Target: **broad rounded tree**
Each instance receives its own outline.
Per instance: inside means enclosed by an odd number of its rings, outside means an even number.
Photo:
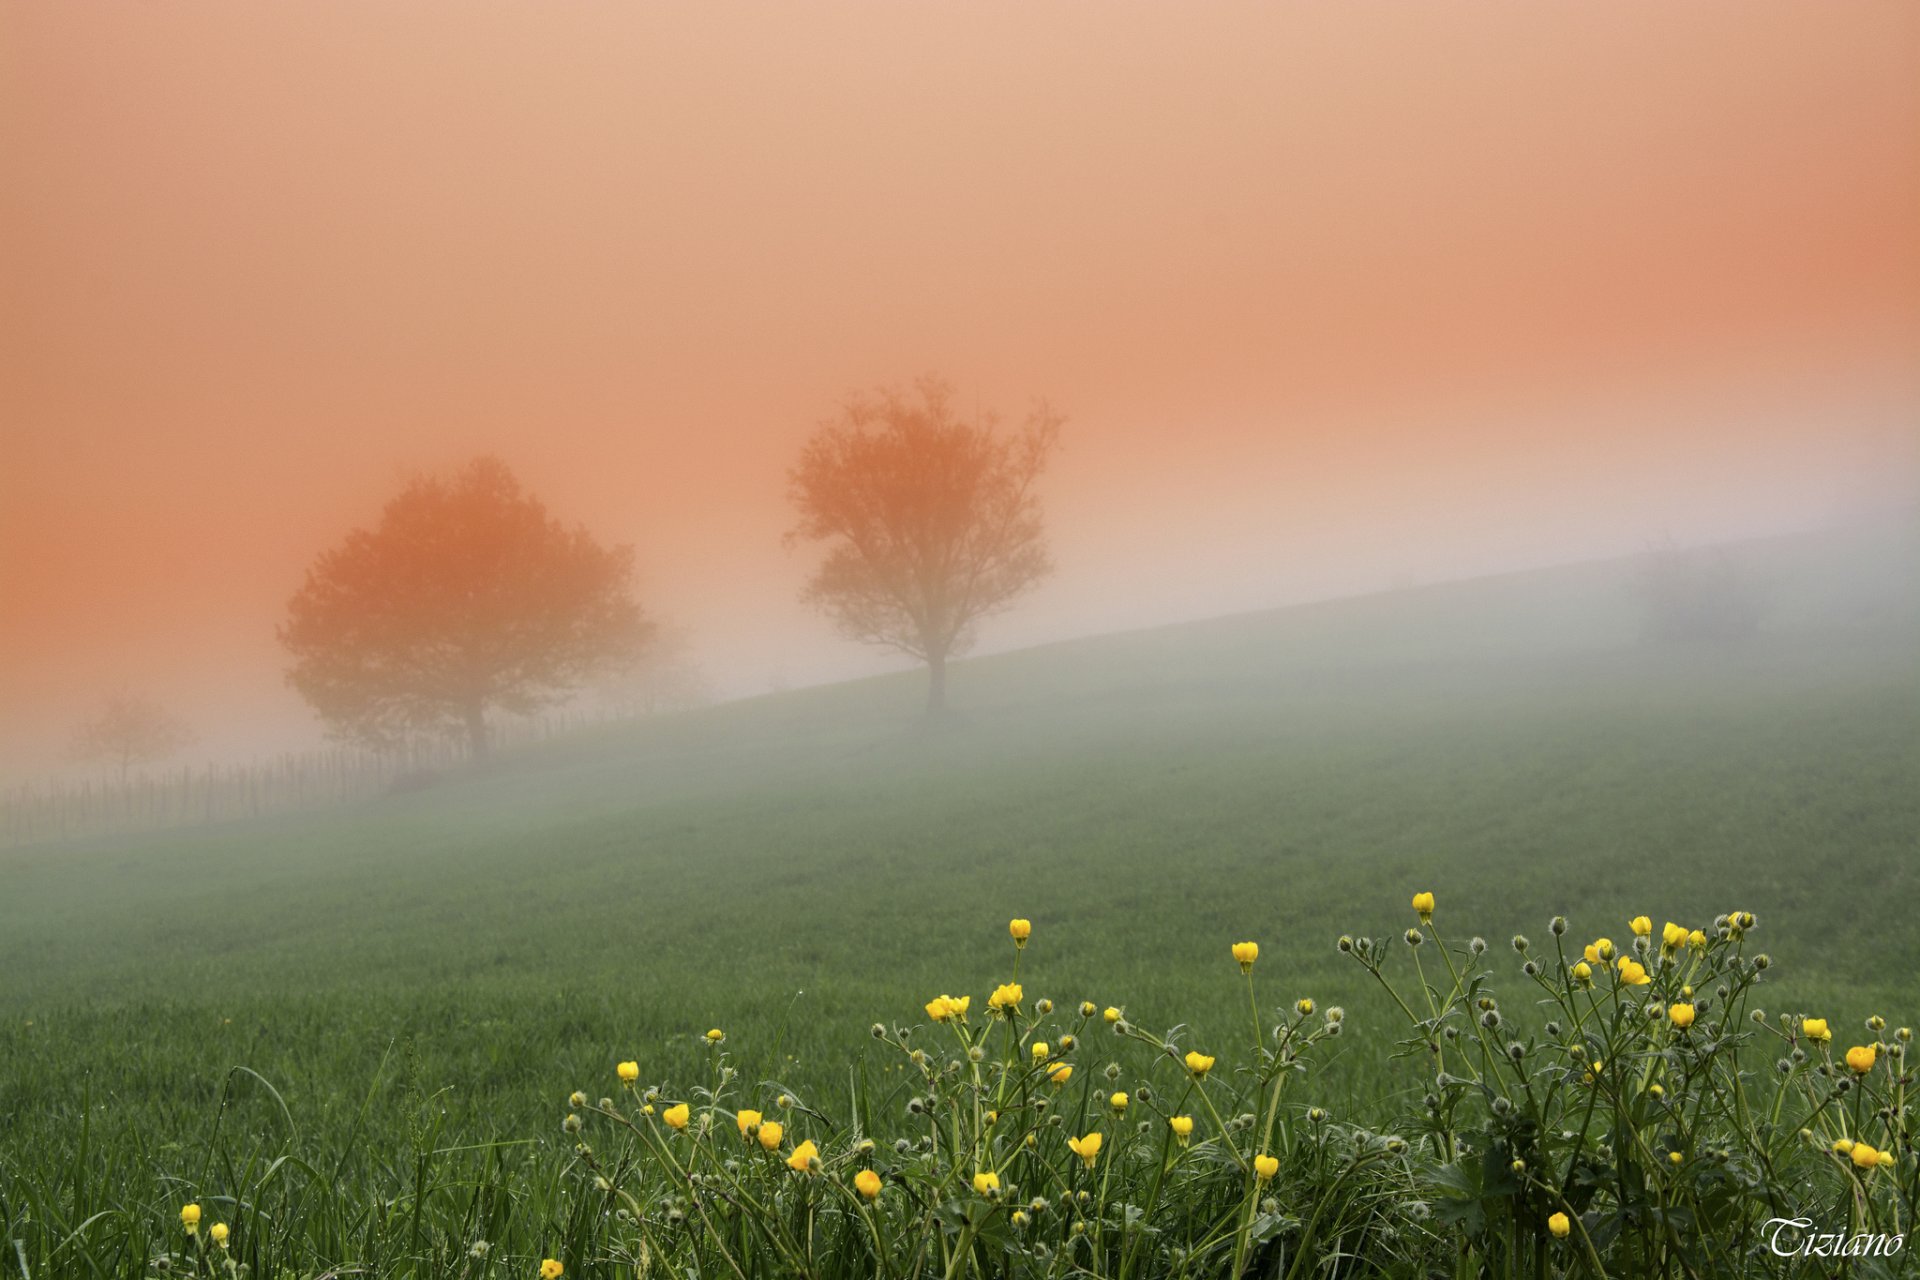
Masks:
[[[418,478],[387,504],[376,527],[354,531],[313,563],[278,635],[295,660],[287,678],[338,735],[379,749],[419,735],[462,736],[476,758],[489,752],[488,713],[496,709],[522,715],[563,699],[606,667],[628,659],[646,640],[650,626],[631,594],[631,548],[602,546],[584,530],[565,528],[495,459],[482,457],[450,479]]]
[[[1052,570],[1036,483],[1047,465],[1063,419],[1043,402],[1035,407],[1018,430],[1002,433],[995,414],[960,416],[947,383],[926,377],[912,391],[886,390],[851,400],[813,435],[790,474],[790,495],[801,517],[788,540],[826,543],[826,554],[801,596],[830,617],[844,636],[900,650],[926,663],[929,673],[927,708],[931,714],[945,708],[947,661],[970,646],[979,620],[1002,610]]]

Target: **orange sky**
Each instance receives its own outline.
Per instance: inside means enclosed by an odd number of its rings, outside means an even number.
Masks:
[[[1307,4],[1033,3],[512,4],[173,0],[147,5],[9,4],[0,20],[0,776],[33,772],[91,697],[122,682],[153,691],[195,720],[212,750],[314,735],[279,675],[271,628],[310,557],[376,508],[406,472],[497,451],[562,515],[639,547],[647,599],[690,628],[720,683],[741,691],[873,668],[793,601],[806,562],[782,549],[784,469],[810,425],[851,388],[939,369],[987,405],[1047,395],[1071,416],[1048,496],[1061,572],[1026,608],[987,629],[989,647],[1519,564],[1628,551],[1665,532],[1696,538],[1804,524],[1912,476],[1920,370],[1920,7],[1903,3]]]

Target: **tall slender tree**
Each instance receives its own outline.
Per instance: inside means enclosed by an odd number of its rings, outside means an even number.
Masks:
[[[788,542],[820,542],[828,549],[801,595],[851,639],[897,649],[923,661],[928,668],[927,709],[930,715],[946,708],[947,662],[972,644],[979,620],[1005,609],[1051,570],[1037,483],[1055,447],[1064,418],[1041,401],[1017,430],[1002,433],[997,415],[960,416],[949,384],[929,376],[911,390],[889,389],[850,400],[836,417],[820,425],[790,473],[790,496],[800,516]]]
[[[606,667],[627,659],[647,638],[650,626],[631,594],[631,548],[602,546],[583,529],[562,527],[498,459],[481,457],[450,479],[419,477],[387,504],[376,527],[352,531],[341,544],[319,556],[290,604],[278,637],[295,659],[287,678],[338,735],[380,748],[422,733],[464,737],[475,758],[489,754],[488,714],[495,709],[524,714],[563,699]]]

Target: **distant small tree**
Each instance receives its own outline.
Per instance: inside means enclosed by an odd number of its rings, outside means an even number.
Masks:
[[[1635,591],[1643,610],[1643,634],[1649,639],[1663,641],[1730,641],[1756,633],[1765,613],[1765,594],[1743,574],[1724,550],[1708,551],[1688,550],[1669,543],[1650,549],[1642,559],[1635,580]]]
[[[802,599],[826,613],[850,639],[897,649],[926,663],[929,674],[927,710],[934,714],[945,707],[947,662],[971,644],[978,620],[1002,610],[1052,570],[1036,483],[1049,461],[1063,418],[1041,402],[1017,431],[1002,435],[992,413],[966,421],[957,414],[949,385],[926,377],[910,392],[891,389],[853,399],[815,432],[790,475],[790,494],[800,518],[788,541],[825,542],[829,551],[803,591]]]
[[[651,627],[630,593],[631,548],[602,546],[583,529],[565,529],[499,460],[482,457],[450,479],[418,478],[387,504],[376,527],[356,531],[315,561],[277,634],[295,660],[287,678],[338,735],[379,748],[422,734],[463,735],[475,757],[489,754],[488,711],[527,714],[560,701],[609,666],[625,660],[644,644]]]
[[[618,714],[642,716],[694,708],[712,702],[713,694],[704,672],[693,656],[690,637],[683,627],[663,625],[656,628],[646,644],[627,660],[608,668],[594,684],[601,704]]]
[[[122,691],[108,698],[93,715],[80,725],[71,744],[71,757],[85,763],[103,763],[117,770],[120,781],[125,784],[132,766],[153,763],[173,755],[192,743],[194,736],[180,718],[146,698]]]

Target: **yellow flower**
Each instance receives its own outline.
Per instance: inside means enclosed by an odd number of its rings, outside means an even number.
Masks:
[[[618,1064],[617,1069],[617,1075],[622,1082],[630,1084],[638,1080],[639,1068],[636,1061],[626,1061]]]
[[[1584,986],[1589,984],[1591,980],[1591,968],[1587,962],[1583,961],[1575,964],[1570,971],[1572,976],[1578,984]]]
[[[1041,1040],[1037,1040],[1031,1044],[1031,1056],[1036,1063],[1044,1062],[1050,1055],[1050,1048],[1047,1042]]]
[[[1891,1150],[1883,1150],[1878,1153],[1878,1163],[1881,1168],[1892,1168],[1897,1162],[1897,1157],[1895,1152]]]
[[[1808,1040],[1825,1043],[1831,1040],[1831,1034],[1826,1019],[1803,1018],[1801,1022],[1801,1032]]]
[[[187,1234],[196,1234],[202,1214],[201,1207],[196,1203],[187,1203],[180,1211],[180,1219]]]
[[[1123,1015],[1121,1011],[1118,1007],[1108,1006],[1103,1013],[1103,1019],[1105,1023],[1110,1025],[1118,1023]]]
[[[1830,1149],[1836,1154],[1844,1155],[1849,1153],[1855,1144],[1851,1140],[1843,1137],[1834,1140]]]
[[[1432,915],[1435,909],[1435,898],[1432,892],[1418,892],[1413,895],[1411,902],[1412,909],[1417,913],[1422,923],[1431,923]]]
[[[1690,1027],[1694,1023],[1695,1017],[1695,1009],[1692,1004],[1682,1003],[1677,1003],[1670,1006],[1668,1010],[1668,1016],[1671,1022],[1675,1027],[1683,1030]]]
[[[778,1122],[766,1122],[761,1124],[758,1133],[758,1139],[763,1148],[769,1152],[776,1151],[781,1144],[784,1134],[784,1126]]]
[[[760,1111],[748,1109],[741,1109],[736,1114],[736,1122],[741,1136],[746,1136],[754,1126],[761,1124],[763,1116]]]
[[[1611,939],[1603,937],[1588,945],[1584,950],[1584,957],[1589,964],[1598,964],[1611,962],[1615,954],[1615,947]]]
[[[1190,1115],[1177,1115],[1169,1118],[1169,1125],[1176,1138],[1184,1145],[1193,1132],[1194,1122]]]
[[[1068,1138],[1068,1144],[1073,1153],[1081,1158],[1090,1169],[1097,1159],[1103,1143],[1103,1135],[1098,1131],[1089,1133],[1081,1138]]]
[[[1641,937],[1646,937],[1650,935],[1652,928],[1652,923],[1649,917],[1645,915],[1635,916],[1629,923],[1630,928],[1634,935]]]
[[[955,1018],[964,1019],[970,1004],[970,996],[953,997],[945,993],[928,1002],[924,1007],[929,1018],[936,1022],[945,1022]]]
[[[1032,928],[1030,920],[1022,918],[1015,918],[1010,921],[1008,926],[1010,935],[1015,942],[1017,948],[1024,948],[1030,936]]]
[[[1128,1107],[1130,1100],[1128,1093],[1116,1091],[1109,1098],[1110,1107],[1117,1113],[1124,1112]]]
[[[1863,1142],[1856,1142],[1848,1154],[1853,1164],[1857,1167],[1863,1169],[1871,1169],[1879,1164],[1880,1152]]]
[[[983,1196],[994,1197],[999,1193],[1001,1186],[1000,1179],[996,1172],[985,1171],[975,1173],[972,1182],[973,1186],[977,1193]]]
[[[798,1172],[811,1172],[818,1157],[818,1150],[814,1141],[806,1140],[797,1146],[787,1160],[788,1166]]]
[[[227,1247],[230,1231],[228,1225],[223,1222],[216,1222],[211,1227],[209,1233],[215,1244],[223,1248]]]
[[[990,996],[988,1002],[990,1009],[1003,1013],[1018,1006],[1023,998],[1023,988],[1015,982],[997,986]]]
[[[677,1130],[685,1129],[690,1119],[690,1109],[688,1104],[680,1103],[666,1109],[662,1114],[662,1118],[666,1124]]]
[[[720,1028],[713,1028],[705,1033],[705,1039],[711,1044],[717,1044],[724,1040],[725,1034]]]
[[[876,1172],[870,1169],[862,1169],[854,1176],[854,1185],[859,1194],[869,1201],[877,1200],[882,1190],[882,1180]]]
[[[1877,1048],[1873,1046],[1854,1046],[1848,1050],[1845,1056],[1847,1064],[1857,1074],[1864,1075],[1870,1072],[1875,1064],[1877,1056]]]
[[[1259,956],[1259,947],[1257,942],[1246,941],[1233,944],[1231,950],[1233,957],[1243,973],[1250,973],[1253,966]]]
[[[1260,1154],[1254,1158],[1254,1169],[1258,1180],[1263,1182],[1270,1180],[1277,1174],[1279,1167],[1279,1161],[1270,1155]]]
[[[1548,1218],[1548,1229],[1555,1238],[1564,1238],[1569,1235],[1571,1228],[1571,1223],[1568,1215],[1563,1212],[1555,1212]]]
[[[563,1263],[549,1257],[540,1264],[539,1273],[541,1280],[560,1280],[564,1273]]]
[[[1302,998],[1296,1002],[1296,1011],[1301,1017],[1311,1016],[1315,1010],[1315,1002],[1310,998]]]
[[[1643,965],[1638,962],[1623,956],[1619,960],[1617,966],[1620,979],[1624,984],[1632,986],[1645,985],[1652,982]]]
[[[1670,952],[1676,951],[1689,940],[1689,931],[1684,927],[1672,922],[1667,922],[1663,928],[1663,950]]]
[[[1676,1150],[1670,1152],[1668,1157],[1671,1164],[1676,1166],[1681,1165],[1684,1161],[1684,1156],[1682,1152]]]
[[[1070,1078],[1074,1069],[1071,1064],[1059,1064],[1049,1074],[1049,1080],[1056,1086],[1065,1084]]]
[[[1185,1056],[1184,1061],[1187,1068],[1196,1078],[1204,1079],[1215,1063],[1215,1058],[1201,1054],[1196,1051],[1189,1051]]]
[[[1694,929],[1688,936],[1688,944],[1695,949],[1703,949],[1707,946],[1708,940],[1707,936],[1702,930]]]

